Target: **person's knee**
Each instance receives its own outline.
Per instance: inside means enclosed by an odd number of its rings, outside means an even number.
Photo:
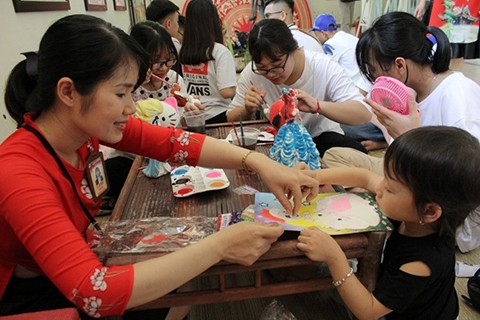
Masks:
[[[350,148],[340,147],[334,147],[329,149],[324,153],[324,154],[322,158],[323,162],[325,163],[327,167],[352,167],[351,161],[350,160],[348,156],[349,152],[354,149]]]
[[[346,167],[363,168],[371,171],[377,174],[383,175],[383,160],[384,159],[370,156],[362,152],[352,148],[339,147],[335,147],[327,150],[322,158],[323,161],[327,167]]]

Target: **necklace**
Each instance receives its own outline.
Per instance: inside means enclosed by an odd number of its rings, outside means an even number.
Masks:
[[[422,94],[418,94],[418,102],[420,102],[427,98],[433,91],[436,87],[436,85],[435,85],[438,74],[435,74],[432,79],[431,77],[430,83],[430,87],[429,85],[428,91],[426,91]]]
[[[160,88],[156,88],[155,84],[151,82],[149,82],[145,85],[148,85],[148,88],[146,88],[152,91],[158,91],[159,89]]]

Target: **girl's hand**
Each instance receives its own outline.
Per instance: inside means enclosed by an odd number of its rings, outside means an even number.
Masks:
[[[309,201],[319,194],[319,182],[308,174],[305,173],[310,171],[303,171],[293,168],[287,167],[267,158],[267,162],[264,157],[255,158],[253,155],[251,160],[258,159],[261,161],[252,161],[248,163],[261,177],[262,181],[266,184],[267,188],[275,195],[277,199],[289,214],[295,214],[300,208],[302,200],[305,198]],[[293,196],[293,209],[289,200]]]
[[[341,249],[335,240],[329,235],[315,227],[309,227],[301,231],[298,240],[297,248],[303,252],[310,260],[318,262],[328,262],[334,259],[341,257],[343,253]]]
[[[193,100],[192,98],[192,102],[187,102],[184,107],[185,112],[190,111],[205,110],[205,107],[203,106],[198,98],[198,96],[195,96]]]
[[[380,105],[370,99],[365,99],[365,102],[369,104],[372,108],[372,111],[375,115],[380,123],[387,129],[388,133],[391,137],[396,138],[403,133],[413,129],[421,126],[420,119],[420,113],[418,112],[417,105],[414,94],[410,94],[408,103],[409,105],[409,114],[405,115],[398,113]]]
[[[298,100],[298,106],[299,110],[304,112],[311,113],[316,113],[317,109],[317,99],[314,98],[309,94],[302,90],[297,89],[296,92]]]
[[[284,230],[281,226],[275,226],[251,222],[241,222],[227,227],[214,235],[222,240],[216,241],[220,247],[222,260],[243,265],[252,265],[256,260],[270,249],[272,243],[274,242],[283,234]]]
[[[245,109],[247,113],[248,114],[252,114],[256,112],[259,107],[263,104],[263,98],[265,94],[265,91],[260,90],[254,85],[252,85],[245,93]]]

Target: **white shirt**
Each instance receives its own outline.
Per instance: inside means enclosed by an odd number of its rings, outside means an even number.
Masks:
[[[365,92],[369,92],[373,86],[360,72],[356,59],[355,49],[358,42],[358,38],[343,31],[337,31],[333,36],[325,42],[323,48],[324,52],[343,67],[347,74],[357,86]]]
[[[299,79],[293,84],[287,87],[291,88],[303,90],[308,93],[313,97],[321,101],[342,102],[352,100],[360,101],[370,111],[370,107],[363,102],[363,98],[358,89],[340,66],[339,64],[333,61],[326,55],[305,50],[305,63],[303,72]],[[261,90],[266,90],[265,101],[269,105],[280,99],[282,88],[288,86],[276,85],[263,76],[253,73],[251,66],[252,62],[249,62],[240,75],[237,85],[237,89],[235,97],[229,107],[230,110],[240,107],[244,107],[245,92],[254,84]],[[338,123],[323,116],[309,113],[300,112],[302,118],[302,122],[310,133],[312,137],[316,137],[326,131],[337,132],[343,135],[343,131]]]
[[[178,39],[174,37],[172,37],[172,41],[177,51],[177,54],[179,54],[181,49],[182,45]]]
[[[463,73],[455,72],[446,78],[422,101],[417,106],[421,113],[421,126],[438,125],[450,126],[460,128],[465,130],[480,140],[480,86],[472,80],[464,76]]]
[[[183,76],[186,86],[187,93],[194,96],[199,96],[200,101],[206,108],[206,120],[212,118],[221,113],[226,111],[232,99],[226,99],[221,96],[220,90],[231,87],[235,87],[237,82],[236,77],[236,69],[234,59],[228,48],[223,45],[216,43],[212,52],[212,55],[214,59],[196,66],[186,65],[182,65]]]
[[[297,26],[293,24],[288,25],[288,26],[292,34],[292,35],[297,42],[299,47],[308,50],[322,53],[324,52],[321,45],[320,44],[316,38],[300,30],[299,30],[298,26]]]

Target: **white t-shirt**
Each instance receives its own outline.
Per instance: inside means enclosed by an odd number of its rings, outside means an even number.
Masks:
[[[465,130],[480,140],[480,86],[472,80],[466,77],[461,72],[455,72],[446,78],[422,101],[417,106],[421,113],[421,126],[438,125],[450,126],[460,128]]]
[[[299,47],[304,49],[307,50],[319,52],[323,53],[324,52],[321,45],[320,44],[316,38],[300,30],[299,29],[297,25],[292,24],[288,25],[288,26],[291,31],[293,37],[297,42]]]
[[[357,86],[365,92],[369,92],[373,86],[360,72],[356,59],[355,49],[358,42],[358,38],[343,31],[337,31],[332,38],[328,39],[323,45],[323,49],[326,55],[330,56],[333,60],[339,63],[343,67],[347,74]]]
[[[172,41],[177,51],[177,54],[179,54],[181,49],[182,45],[178,39],[174,37],[172,37]]]
[[[207,120],[221,113],[226,111],[232,99],[224,99],[221,95],[219,90],[230,87],[235,87],[237,83],[236,76],[236,69],[234,59],[228,48],[223,45],[216,43],[212,52],[214,60],[210,60],[207,64],[203,63],[196,66],[182,65],[182,69],[187,93],[194,96],[198,96],[201,102],[206,108],[206,118]]]
[[[299,79],[293,84],[287,87],[295,89],[300,89],[308,93],[313,97],[321,101],[342,102],[352,100],[360,101],[369,111],[370,107],[363,102],[363,98],[358,89],[339,64],[333,61],[325,55],[315,52],[305,50],[305,63],[303,72]],[[281,97],[281,89],[288,86],[276,85],[261,75],[255,74],[252,70],[250,61],[240,75],[237,85],[236,94],[228,109],[234,109],[240,107],[244,107],[245,92],[254,84],[261,90],[266,90],[265,100],[268,105],[272,104]],[[302,118],[302,122],[310,133],[312,137],[318,137],[321,133],[329,131],[336,132],[344,134],[338,123],[323,116],[309,113],[300,112]]]

